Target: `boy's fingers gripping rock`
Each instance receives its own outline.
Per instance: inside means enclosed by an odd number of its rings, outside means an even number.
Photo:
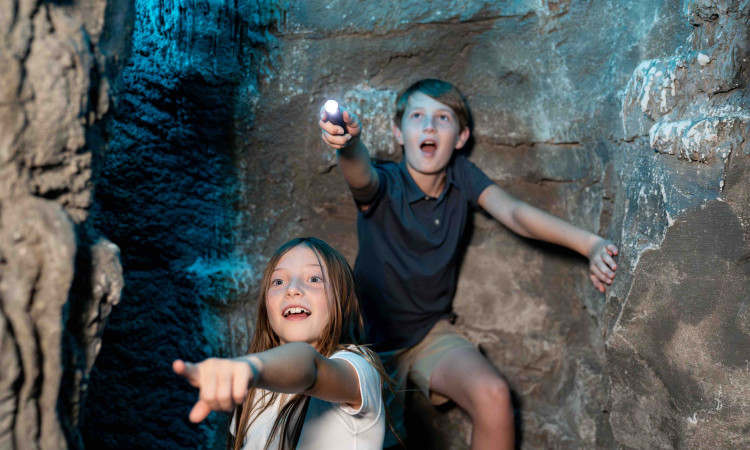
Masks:
[[[603,259],[607,266],[613,271],[617,269],[617,264],[610,254],[608,253],[607,253],[603,255]]]
[[[605,283],[608,279],[596,265],[597,264],[593,264],[589,267],[591,272],[601,283]]]
[[[597,259],[596,265],[597,267],[606,278],[604,281],[608,283],[610,283],[612,278],[614,277],[614,274],[603,259]]]
[[[604,286],[593,273],[590,276],[591,281],[595,288],[601,292],[604,292]]]

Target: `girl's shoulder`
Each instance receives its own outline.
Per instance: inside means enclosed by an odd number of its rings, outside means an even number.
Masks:
[[[348,362],[355,370],[357,374],[361,399],[361,406],[356,410],[343,404],[338,406],[345,412],[350,415],[354,415],[376,419],[381,415],[383,409],[382,396],[382,367],[376,354],[368,348],[359,346],[350,345],[339,349],[331,357],[331,359],[342,359]]]
[[[347,345],[340,348],[329,358],[334,359],[343,359],[350,363],[354,367],[362,381],[363,376],[367,378],[374,378],[379,381],[380,375],[378,369],[382,366],[376,353],[364,346],[352,345]]]

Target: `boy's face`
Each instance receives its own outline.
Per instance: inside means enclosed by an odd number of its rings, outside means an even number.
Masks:
[[[470,134],[468,126],[461,130],[455,112],[448,106],[421,92],[416,92],[410,96],[399,128],[395,124],[393,128],[394,135],[399,143],[404,146],[407,168],[420,174],[432,175],[444,172],[450,160],[454,150],[462,148],[468,139]]]

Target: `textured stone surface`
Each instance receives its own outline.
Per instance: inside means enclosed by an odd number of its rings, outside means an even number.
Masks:
[[[74,429],[83,426],[83,442],[90,448],[148,448],[221,447],[227,419],[217,414],[197,427],[186,422],[194,391],[170,372],[171,359],[242,353],[252,329],[255,286],[268,254],[291,237],[311,234],[327,240],[353,261],[357,249],[354,205],[329,150],[320,143],[316,112],[327,98],[336,98],[361,116],[372,157],[397,161],[400,151],[389,134],[395,94],[415,79],[434,76],[454,81],[469,98],[476,124],[470,157],[496,182],[520,198],[614,240],[622,249],[618,278],[604,297],[588,284],[585,260],[572,253],[517,237],[481,213],[476,215],[455,302],[460,325],[509,381],[515,397],[520,448],[747,448],[749,370],[744,355],[750,328],[750,300],[747,295],[750,213],[748,125],[748,0],[617,0],[603,4],[580,1],[445,1],[391,3],[311,0],[214,2],[140,0],[123,9],[95,0],[58,4],[5,0],[0,6],[17,14],[0,16],[0,222],[0,283],[3,301],[30,302],[33,283],[54,287],[48,319],[68,327],[60,349],[41,350],[15,341],[16,331],[30,328],[31,319],[0,316],[0,335],[4,372],[0,382],[0,431],[20,425],[47,430],[44,420],[23,422],[5,411],[33,412],[40,394],[52,399],[57,388],[70,394],[60,408],[69,442],[80,445]],[[410,448],[466,449],[471,430],[468,418],[455,407],[436,409],[411,394]],[[18,389],[16,382],[34,370],[25,355],[42,351],[62,362],[45,369],[61,382]],[[49,277],[34,277],[47,260],[32,257],[44,247],[64,261]],[[103,330],[105,315],[119,300],[122,283],[116,248],[98,238],[105,235],[120,246],[125,285],[121,301]],[[129,17],[135,24],[131,43],[114,37],[127,35]],[[31,220],[18,241],[10,229]],[[0,432],[0,443],[11,442],[14,432]],[[20,393],[33,400],[16,407]],[[110,110],[106,131],[100,119]]]
[[[30,196],[3,202],[0,245],[3,250],[2,283],[0,287],[6,324],[3,340],[13,341],[8,352],[3,352],[3,357],[9,356],[8,367],[3,363],[3,418],[2,441],[6,447],[33,448],[38,445],[49,448],[66,441],[55,411],[63,369],[61,351],[63,309],[72,283],[76,244],[72,223],[59,204]],[[39,436],[36,440],[26,441],[30,436]]]
[[[471,158],[495,180],[516,195],[577,224],[618,240],[623,197],[615,198],[620,173],[611,164],[622,148],[621,102],[618,97],[644,54],[666,56],[690,34],[678,2],[620,2],[606,11],[580,2],[445,2],[426,4],[409,1],[379,12],[344,1],[318,5],[314,2],[291,2],[272,58],[274,70],[262,80],[257,108],[265,113],[257,119],[248,161],[262,161],[266,177],[242,194],[258,216],[272,218],[273,227],[251,227],[252,233],[267,229],[274,245],[298,233],[320,235],[352,257],[356,254],[355,213],[350,196],[336,169],[330,170],[334,154],[319,143],[315,113],[326,98],[335,97],[361,114],[372,156],[398,160],[389,131],[393,106],[384,101],[416,79],[435,75],[457,83],[468,97],[477,123]],[[608,417],[609,381],[599,321],[605,310],[605,302],[587,283],[584,260],[567,252],[521,239],[479,214],[464,264],[455,304],[464,331],[477,341],[509,382],[516,398],[522,448],[617,447]],[[466,448],[470,433],[468,418],[457,410],[435,411],[418,398],[411,398],[415,411],[409,443],[416,448]],[[271,124],[283,122],[295,116],[300,132],[281,134]],[[285,158],[265,157],[267,150],[290,149]]]
[[[748,288],[748,185],[744,182],[749,174],[748,137],[750,99],[747,94],[749,2],[687,1],[683,10],[693,27],[685,45],[667,57],[644,61],[635,69],[624,95],[622,114],[626,139],[634,140],[629,149],[644,156],[634,158],[649,168],[629,164],[620,171],[630,204],[624,209],[622,240],[631,255],[629,284],[616,287],[607,306],[606,355],[610,384],[611,424],[616,441],[632,448],[743,448],[748,446],[747,414],[750,403],[747,358],[743,355],[748,337],[743,321]],[[655,154],[645,158],[649,146]]]
[[[99,42],[117,45],[118,39],[128,39],[123,20],[109,31],[124,34],[113,39],[100,36],[108,17],[122,17],[123,12],[107,15],[107,6],[121,8],[125,2],[93,2],[89,5],[63,5],[26,0],[11,0],[0,3],[3,13],[0,25],[0,347],[0,448],[82,448],[78,427],[83,417],[81,409],[88,384],[88,374],[99,351],[102,330],[112,306],[118,303],[123,281],[117,246],[93,232],[91,212],[96,155],[104,150],[101,120],[109,108],[108,84],[105,75],[110,65],[109,55],[98,47]]]
[[[216,415],[196,427],[187,420],[195,397],[194,389],[171,372],[172,359],[196,360],[211,355],[226,355],[247,350],[247,332],[254,316],[250,302],[239,302],[257,278],[256,260],[262,257],[256,247],[246,252],[245,236],[234,231],[255,212],[237,209],[237,196],[246,180],[241,178],[243,166],[236,149],[254,123],[258,76],[266,70],[263,53],[276,39],[266,31],[280,14],[269,2],[160,1],[136,1],[131,55],[112,84],[114,113],[108,123],[109,147],[101,161],[101,177],[95,193],[96,228],[126,250],[121,253],[125,282],[122,306],[115,309],[102,338],[102,353],[91,375],[92,383],[86,409],[91,412],[83,426],[84,442],[88,448],[184,448],[207,447],[225,441],[226,418]]]

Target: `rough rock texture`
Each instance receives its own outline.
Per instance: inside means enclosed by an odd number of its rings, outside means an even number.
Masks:
[[[623,210],[622,242],[629,257],[630,283],[615,289],[607,306],[606,353],[611,384],[611,424],[616,441],[626,446],[637,448],[746,448],[750,443],[748,416],[750,404],[750,370],[745,350],[750,343],[746,320],[750,246],[747,239],[750,220],[748,200],[750,101],[747,90],[750,65],[748,61],[748,26],[750,22],[750,1],[686,1],[683,11],[693,27],[685,45],[672,55],[644,61],[634,71],[623,98],[622,113],[625,139],[632,142],[630,149],[643,155],[637,158],[618,167],[627,198]],[[647,157],[649,146],[655,153]]]
[[[113,24],[109,18],[122,18],[122,12],[107,14],[107,6],[123,7],[123,3],[94,2],[90,5],[60,5],[29,0],[5,0],[0,5],[4,13],[0,19],[0,348],[0,448],[81,448],[79,431],[89,372],[99,351],[102,331],[111,307],[119,301],[122,279],[118,247],[95,233],[90,222],[96,155],[104,150],[101,119],[108,110],[109,97],[106,73],[111,64],[105,46],[117,46],[120,38],[102,37],[103,27],[110,23],[110,31],[124,33],[125,19]]]
[[[416,79],[434,75],[457,83],[468,97],[477,121],[472,159],[501,185],[521,198],[616,241],[621,246],[620,275],[605,298],[589,287],[584,260],[570,253],[518,238],[481,214],[477,216],[455,303],[462,327],[506,376],[516,396],[522,448],[712,447],[705,438],[715,432],[726,442],[743,442],[740,424],[747,419],[745,384],[740,367],[731,368],[721,355],[706,356],[696,373],[689,370],[698,360],[684,339],[700,340],[704,353],[741,352],[703,341],[718,330],[740,350],[745,335],[723,325],[735,312],[743,317],[744,266],[747,188],[739,182],[746,174],[747,2],[629,1],[601,5],[577,1],[535,2],[401,2],[392,6],[347,2],[289,2],[270,57],[271,69],[261,80],[256,121],[243,153],[245,180],[255,180],[241,193],[245,207],[253,213],[242,229],[250,236],[265,238],[263,253],[296,234],[320,235],[353,258],[356,253],[355,210],[329,150],[321,145],[315,124],[318,107],[331,96],[360,113],[373,157],[398,160],[399,152],[389,134],[395,93]],[[419,448],[465,448],[470,434],[469,422],[458,410],[437,411],[415,396],[410,445]],[[699,402],[731,388],[733,401],[724,399],[717,415]],[[643,322],[629,323],[628,311],[646,304]],[[648,290],[655,285],[672,286],[677,278],[683,282],[667,291]],[[719,295],[715,292],[732,280],[741,284]],[[682,302],[704,311],[705,322]],[[292,120],[291,132],[278,131]],[[730,254],[722,249],[728,245],[738,250]]]
[[[264,52],[274,38],[265,31],[280,13],[271,3],[143,0],[135,2],[135,27],[132,40],[133,51],[113,87],[115,101],[108,129],[111,139],[108,152],[102,157],[101,180],[94,195],[98,230],[127,250],[122,254],[125,282],[123,306],[114,311],[104,335],[102,354],[93,371],[91,393],[87,407],[92,412],[84,427],[84,441],[88,448],[192,448],[225,442],[226,418],[216,414],[197,427],[188,421],[188,413],[196,398],[196,391],[172,372],[171,364],[174,359],[198,360],[213,355],[225,355],[247,351],[247,333],[253,319],[251,302],[239,302],[255,275],[255,260],[262,257],[257,250],[244,252],[246,236],[234,230],[252,212],[237,209],[236,202],[244,181],[238,176],[244,163],[238,160],[236,140],[248,130],[236,127],[239,120],[248,128],[253,126],[253,104],[257,98],[257,76],[262,75]]]
[[[252,328],[255,284],[266,258],[279,244],[297,235],[318,235],[353,259],[356,253],[355,208],[330,151],[320,143],[316,112],[327,98],[336,98],[362,116],[368,146],[376,159],[399,159],[400,153],[389,133],[395,93],[421,77],[440,77],[456,83],[470,99],[476,123],[471,159],[514,195],[615,241],[622,249],[616,281],[605,297],[589,286],[585,260],[578,255],[517,237],[483,215],[477,213],[455,301],[461,327],[508,379],[516,400],[519,443],[522,448],[745,448],[748,434],[748,367],[744,352],[750,332],[750,300],[747,295],[749,205],[748,174],[748,0],[617,0],[604,3],[573,0],[352,2],[307,0],[218,2],[138,0],[132,54],[116,84],[110,148],[103,156],[93,209],[98,217],[96,230],[121,245],[126,285],[123,304],[113,312],[94,371],[83,440],[92,448],[210,447],[222,441],[226,424],[218,414],[196,427],[185,420],[196,393],[170,372],[169,363],[176,357],[195,359],[244,351]],[[456,408],[435,409],[413,394],[409,448],[465,449],[471,433],[468,418]]]

